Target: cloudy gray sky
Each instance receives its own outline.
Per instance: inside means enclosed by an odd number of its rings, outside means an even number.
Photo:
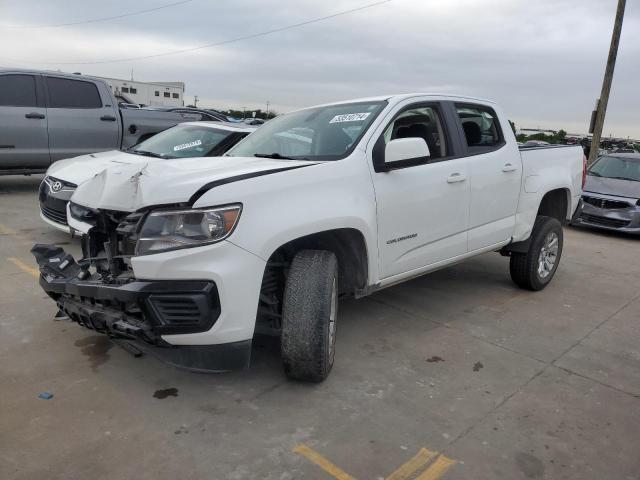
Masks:
[[[499,102],[519,127],[564,128],[571,132],[586,132],[593,103],[600,92],[617,0],[399,0],[313,24],[213,48],[148,59],[110,63],[81,64],[164,53],[237,38],[366,5],[375,0],[193,0],[172,7],[118,19],[63,27],[35,28],[39,26],[115,16],[173,3],[178,0],[95,1],[0,0],[0,66],[56,69],[129,79],[132,69],[136,80],[186,81],[188,101],[197,94],[202,106],[218,108],[241,107],[264,109],[267,99],[278,112],[329,101],[375,95],[416,91],[470,94]],[[632,0],[628,3],[604,135],[640,137],[640,1]]]

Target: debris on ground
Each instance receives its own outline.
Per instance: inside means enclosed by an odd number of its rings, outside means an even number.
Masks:
[[[47,391],[46,391],[39,394],[38,393],[38,398],[46,400],[49,400],[53,398],[54,396],[53,394]]]
[[[178,395],[178,389],[173,387],[171,388],[157,390],[154,392],[153,397],[159,399],[164,399],[170,396],[177,397]]]
[[[426,361],[430,363],[440,362],[444,362],[444,360],[442,357],[438,356],[433,356],[429,358]]]

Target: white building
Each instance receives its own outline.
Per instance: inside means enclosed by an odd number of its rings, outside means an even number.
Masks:
[[[184,100],[185,86],[184,82],[143,82],[131,80],[125,80],[103,77],[98,77],[105,81],[110,87],[115,96],[120,95],[128,99],[133,103],[139,104],[145,106],[184,106]]]

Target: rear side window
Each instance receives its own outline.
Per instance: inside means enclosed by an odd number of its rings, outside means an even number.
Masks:
[[[101,108],[102,104],[98,90],[95,84],[90,82],[60,78],[48,77],[46,79],[49,96],[49,108],[69,108],[90,109]]]
[[[504,140],[497,116],[492,108],[478,105],[466,105],[456,104],[456,110],[462,126],[469,151],[473,153],[479,153],[494,150],[499,148],[504,144]]]
[[[2,75],[0,78],[0,106],[33,107],[37,105],[35,79],[32,75]]]

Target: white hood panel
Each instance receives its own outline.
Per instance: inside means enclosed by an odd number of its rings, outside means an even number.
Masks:
[[[90,154],[58,161],[52,164],[48,169],[47,174],[59,179],[79,185],[107,168],[118,165],[137,164],[144,164],[159,160],[116,150],[110,151]]]
[[[144,164],[126,165],[119,165],[108,168],[79,186],[71,198],[73,202],[90,208],[132,212],[147,206],[182,203],[188,202],[192,195],[206,184],[228,178],[250,174],[310,165],[315,162],[303,161],[237,157],[208,157],[189,159],[156,161],[152,159]]]

